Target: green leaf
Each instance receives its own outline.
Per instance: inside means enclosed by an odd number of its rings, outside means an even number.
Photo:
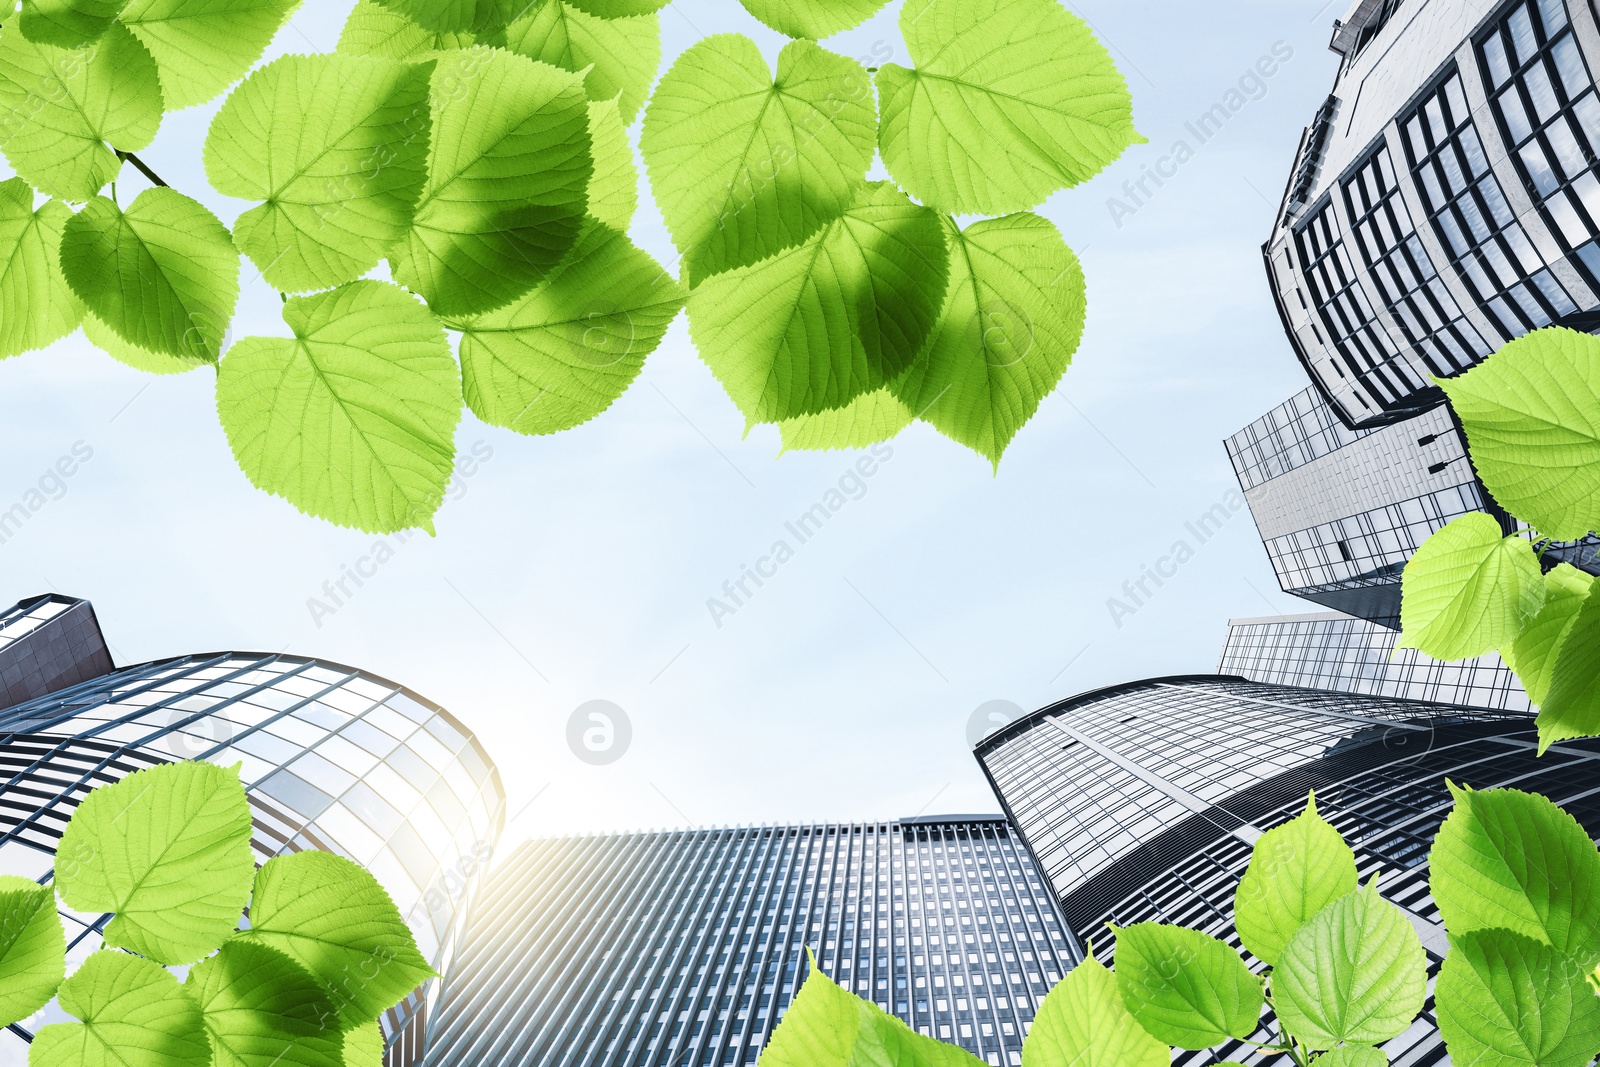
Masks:
[[[200,1006],[213,1054],[213,1067],[256,1067],[269,1064],[284,1067],[345,1067],[345,1040],[329,993],[313,975],[288,955],[264,944],[236,938],[223,945],[217,954],[194,966],[184,986]]]
[[[882,104],[878,143],[890,175],[919,201],[950,214],[998,214],[1033,208],[1058,189],[1086,182],[1133,145],[1145,142],[1133,127],[1130,94],[1111,57],[1086,23],[1055,0],[907,0],[899,21],[915,70],[888,63],[876,75]]]
[[[343,54],[368,55],[401,60],[426,57],[428,53],[437,50],[458,50],[472,47],[477,43],[475,35],[469,32],[453,33],[428,30],[400,13],[384,6],[375,0],[359,0],[345,24],[336,49]]]
[[[1579,605],[1548,664],[1548,681],[1537,719],[1541,754],[1553,743],[1569,738],[1592,736],[1600,732],[1600,597],[1588,596]]]
[[[860,64],[804,41],[791,42],[780,54],[776,82],[753,40],[723,33],[702,40],[678,58],[657,87],[647,108],[640,141],[656,198],[693,288],[708,276],[755,263],[815,236],[855,203],[873,154],[873,106],[870,79]]]
[[[525,297],[488,315],[454,324],[463,333],[460,352],[467,404],[483,421],[527,434],[549,434],[572,428],[602,413],[629,387],[683,305],[682,289],[647,255],[616,230],[591,222],[576,246],[555,272]]]
[[[627,231],[637,206],[638,192],[638,176],[633,159],[632,148],[614,101],[590,102],[588,106],[596,169],[588,193],[588,213],[591,218],[620,231]]]
[[[472,315],[499,308],[532,288],[574,244],[582,221],[593,168],[586,102],[579,77],[501,50],[482,48],[441,54],[433,75],[431,102],[433,131],[427,183],[416,211],[414,228],[390,259],[396,280],[424,296],[438,315]]]
[[[1058,1067],[1069,1064],[1078,1067],[1168,1067],[1172,1059],[1168,1047],[1146,1032],[1127,1010],[1117,990],[1116,977],[1091,955],[1069,972],[1042,1001],[1022,1050],[1022,1067]]]
[[[1375,1043],[1391,1039],[1405,1031],[1422,1010],[1427,990],[1426,954],[1415,930],[1400,909],[1380,896],[1375,885],[1371,885],[1329,904],[1291,938],[1273,972],[1274,1004],[1282,1026],[1311,1050],[1330,1049],[1342,1042]]]
[[[701,355],[746,417],[755,422],[774,422],[845,406],[861,395],[878,389],[909,367],[935,324],[950,265],[938,215],[909,201],[888,182],[864,185],[851,209],[806,241],[759,263],[711,277],[689,293],[690,328]]]
[[[91,955],[61,987],[58,1000],[62,1009],[82,1023],[60,1023],[43,1026],[35,1035],[28,1057],[29,1067],[210,1067],[211,1054],[198,1005],[186,994],[175,977],[152,961],[115,951],[101,951]]]
[[[367,1024],[435,974],[422,957],[391,898],[370,874],[353,862],[328,853],[309,851],[271,859],[257,874],[251,912],[251,928],[239,938],[271,946],[291,956],[328,987],[344,1029]],[[360,975],[361,981],[349,981],[349,975]]]
[[[378,0],[385,6],[427,29],[442,32],[476,32],[504,28],[523,8],[528,0]]]
[[[1381,1050],[1367,1045],[1345,1045],[1316,1057],[1312,1062],[1312,1067],[1388,1067],[1389,1057]]]
[[[1543,606],[1545,584],[1531,543],[1519,535],[1505,536],[1497,519],[1480,511],[1460,517],[1432,535],[1405,565],[1403,583],[1401,648],[1414,648],[1437,660],[1469,659],[1509,644]]]
[[[1116,930],[1116,981],[1126,1008],[1147,1032],[1168,1045],[1195,1050],[1209,1048],[1230,1037],[1243,1038],[1257,1030],[1264,1002],[1263,979],[1251,973],[1237,954],[1225,944],[1198,931],[1154,923],[1143,923]]]
[[[376,1022],[354,1028],[344,1035],[344,1067],[383,1067],[385,1044],[380,1026]]]
[[[65,975],[65,934],[55,906],[55,895],[51,888],[17,876],[0,875],[0,1026],[9,1026],[29,1017],[47,1004],[56,993]]]
[[[66,224],[60,252],[65,279],[89,310],[126,341],[156,353],[212,361],[218,358],[238,297],[239,256],[225,227],[201,204],[168,188],[148,188],[124,212],[111,200],[97,196]]]
[[[135,369],[151,374],[166,375],[185,373],[210,364],[204,360],[160,354],[133,344],[118,335],[90,312],[85,312],[82,323],[84,336],[89,342],[114,359]]]
[[[631,124],[648,95],[660,65],[661,49],[659,18],[653,14],[621,18],[599,18],[561,0],[532,0],[530,12],[511,24],[504,33],[505,47],[514,52],[583,75],[586,92],[591,101],[616,100],[625,125]]]
[[[913,1032],[905,1023],[839,987],[820,971],[808,949],[809,974],[760,1057],[760,1067],[982,1067],[982,1062],[961,1048],[936,1041]]]
[[[110,29],[127,0],[21,0],[20,30],[29,40],[66,48],[74,48],[91,42]]]
[[[1548,692],[1557,652],[1570,632],[1590,589],[1593,578],[1569,564],[1562,563],[1544,575],[1546,593],[1543,609],[1500,651],[1506,662],[1516,672],[1533,704],[1543,705]]]
[[[251,337],[236,343],[220,367],[217,388],[218,414],[240,466],[256,487],[281,496],[308,514],[378,534],[419,527],[429,530],[453,470],[454,436],[461,405],[459,374],[440,323],[411,296],[387,282],[359,281],[328,292],[287,301],[283,313],[294,339]]]
[[[1087,312],[1085,285],[1081,266],[1052,223],[1034,214],[1020,214],[979,222],[960,232],[949,219],[944,223],[951,250],[951,275],[939,321],[926,349],[907,374],[890,385],[893,391],[915,412],[947,436],[989,458],[996,469],[1007,446],[1060,381],[1081,340]]]
[[[237,767],[223,768],[210,763],[188,762],[153,767],[91,792],[75,812],[60,842],[55,883],[63,900],[76,911],[117,913],[104,930],[105,944],[132,950],[167,965],[190,964],[216,949],[232,932],[244,911],[255,866],[251,846],[252,817]]]
[[[612,19],[640,16],[657,12],[666,6],[671,0],[568,0],[569,5],[597,17]]]
[[[1326,905],[1357,890],[1358,878],[1354,854],[1337,831],[1318,816],[1313,794],[1303,815],[1265,833],[1254,845],[1251,862],[1235,894],[1235,923],[1242,942],[1257,958],[1270,965],[1277,964],[1290,938]]]
[[[114,27],[94,44],[72,51],[26,40],[13,19],[0,32],[0,148],[19,175],[45,194],[76,202],[86,201],[117,176],[121,163],[112,148],[133,152],[150,145],[160,126],[163,102],[156,65],[144,46],[123,28]]]
[[[1560,540],[1576,540],[1600,526],[1600,338],[1566,328],[1550,327],[1520,337],[1465,374],[1439,382],[1466,431],[1472,459],[1482,481],[1499,504],[1543,535]]]
[[[266,202],[242,214],[235,226],[236,241],[273,288],[290,293],[329,288],[364,276],[382,261],[387,251],[408,235],[427,174],[430,65],[351,55],[290,56],[277,60],[252,74],[229,98],[212,125],[205,144],[205,168],[211,184],[225,195]]]
[[[915,420],[913,414],[887,387],[860,396],[844,407],[782,421],[778,424],[783,451],[855,450],[892,439]]]
[[[1452,937],[1452,946],[1439,975],[1435,995],[1439,1026],[1453,1064],[1463,1067],[1586,1067],[1600,1050],[1600,1003],[1579,967],[1546,945],[1507,930],[1490,929]]]
[[[745,9],[766,25],[792,38],[822,39],[858,25],[885,6],[888,0],[740,0]]]
[[[1456,806],[1437,833],[1430,855],[1430,890],[1449,931],[1455,938],[1485,928],[1504,928],[1547,944],[1590,969],[1600,962],[1600,854],[1585,831],[1572,816],[1545,797],[1515,790],[1478,791],[1451,785]]]
[[[131,0],[120,19],[151,53],[157,65],[165,107],[172,111],[208,102],[246,74],[299,5],[301,0]]]
[[[0,308],[0,359],[42,348],[73,332],[83,317],[83,306],[61,275],[59,253],[61,234],[72,211],[54,199],[34,209],[34,190],[22,179],[16,178],[0,183]]]

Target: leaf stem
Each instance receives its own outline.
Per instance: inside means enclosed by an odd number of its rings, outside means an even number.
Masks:
[[[155,185],[164,188],[170,188],[169,184],[158,175],[133,153],[116,150],[118,158],[130,163]]]

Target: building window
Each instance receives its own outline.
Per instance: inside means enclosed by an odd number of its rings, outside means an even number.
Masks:
[[[1370,156],[1342,186],[1356,241],[1386,307],[1432,374],[1447,377],[1465,371],[1489,355],[1491,348],[1463,315],[1417,235],[1416,228],[1399,188],[1390,150],[1386,143]]]
[[[1551,273],[1545,261],[1515,217],[1489,164],[1469,112],[1459,72],[1453,70],[1401,125],[1408,160],[1431,219],[1450,258],[1509,339],[1578,310],[1569,295]]]
[[[1486,88],[1513,158],[1532,199],[1540,204],[1553,232],[1593,287],[1600,288],[1600,224],[1600,179],[1596,178],[1597,160],[1596,139],[1600,139],[1600,97],[1580,51],[1562,0],[1540,0],[1516,4],[1479,43]]]
[[[1397,359],[1401,355],[1393,337],[1385,330],[1359,276],[1335,219],[1335,203],[1330,198],[1311,214],[1307,223],[1296,232],[1295,241],[1302,271],[1310,287],[1313,302],[1333,344],[1346,365],[1384,407],[1393,406],[1429,384]]]

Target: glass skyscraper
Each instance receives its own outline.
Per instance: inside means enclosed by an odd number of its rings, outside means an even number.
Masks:
[[[1281,588],[1312,602],[1399,629],[1402,572],[1411,555],[1437,530],[1468,512],[1496,510],[1468,458],[1466,442],[1444,405],[1395,423],[1359,429],[1347,428],[1315,389],[1307,389],[1227,440],[1225,444]]]
[[[226,652],[175,658],[112,671],[0,712],[0,872],[46,881],[53,866],[55,848],[72,812],[90,789],[163,762],[202,759],[228,766],[240,763],[254,817],[254,846],[259,863],[279,854],[313,848],[338,853],[367,866],[393,897],[426,958],[442,973],[454,956],[462,895],[495,845],[504,817],[504,795],[497,771],[480,744],[448,712],[401,686],[353,668],[297,656]],[[389,1067],[414,1063],[439,983],[431,981],[385,1015]],[[41,1025],[65,1018],[53,1004],[0,1035],[0,1065],[25,1064],[29,1037]],[[97,949],[105,916],[63,911],[72,966]],[[89,604],[67,600],[66,617]]]
[[[1463,373],[1518,336],[1551,323],[1600,329],[1600,107],[1593,74],[1600,62],[1600,30],[1593,5],[1557,0],[1411,0],[1359,0],[1336,24],[1332,47],[1343,57],[1334,89],[1303,136],[1280,212],[1264,250],[1271,287],[1289,340],[1315,385],[1230,438],[1227,446],[1283,590],[1387,627],[1399,628],[1400,574],[1412,554],[1436,530],[1470,511],[1487,511],[1512,533],[1516,523],[1499,510],[1471,467],[1464,439],[1433,380]],[[1600,574],[1600,545],[1593,539],[1554,547],[1546,556]]]
[[[990,1065],[1018,1065],[1023,1038],[1044,995],[1079,958],[1054,908],[1053,897],[1021,841],[1002,816],[910,818],[890,823],[733,828],[552,839],[525,844],[500,862],[472,903],[464,938],[432,1025],[427,1067],[481,1064],[510,1067],[710,1067],[753,1064],[806,975],[808,946],[827,975],[927,1035],[962,1046]]]
[[[1115,944],[1105,925],[1160,921],[1197,928],[1239,947],[1232,919],[1233,895],[1258,837],[1302,811],[1308,791],[1315,789],[1319,811],[1353,843],[1363,880],[1378,874],[1386,897],[1402,908],[1417,928],[1435,972],[1448,948],[1428,884],[1428,847],[1451,806],[1447,780],[1481,789],[1512,787],[1542,792],[1567,808],[1593,833],[1600,832],[1600,741],[1564,742],[1538,758],[1536,733],[1527,714],[1318,691],[1215,676],[1186,676],[1137,682],[1078,696],[1013,722],[981,742],[976,753],[1019,832],[1039,859],[1078,944],[1093,936],[1097,955],[1111,961]],[[1447,1062],[1429,1001],[1422,1018],[1384,1048],[1397,1067],[1416,1067]],[[1266,1064],[1248,1044],[1236,1041],[1216,1058]],[[1174,1063],[1198,1066],[1215,1062],[1211,1053],[1177,1053]]]
[[[1290,686],[1520,712],[1532,711],[1526,690],[1497,652],[1461,662],[1438,662],[1413,649],[1397,649],[1399,634],[1393,630],[1337,613],[1231,620],[1217,673]]]
[[[1274,295],[1291,341],[1314,381],[1347,426],[1374,425],[1426,410],[1442,398],[1430,378],[1453,376],[1479,362],[1512,338],[1554,322],[1587,327],[1600,305],[1600,109],[1593,74],[1600,65],[1600,32],[1591,5],[1560,0],[1362,2],[1338,25],[1333,47],[1344,55],[1333,92],[1302,140],[1281,213],[1265,250]]]

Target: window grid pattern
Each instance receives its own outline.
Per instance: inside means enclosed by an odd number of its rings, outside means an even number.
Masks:
[[[1232,921],[1233,896],[1250,857],[1250,835],[1233,832],[1239,826],[1265,831],[1297,815],[1314,787],[1320,811],[1353,842],[1363,877],[1381,873],[1386,895],[1429,929],[1430,967],[1437,971],[1444,942],[1439,916],[1427,891],[1427,850],[1451,803],[1446,781],[1466,782],[1479,789],[1510,786],[1544,792],[1573,809],[1591,832],[1600,828],[1600,793],[1593,786],[1600,764],[1600,742],[1564,745],[1541,760],[1530,715],[1302,689],[1210,676],[1150,680],[1086,695],[1012,724],[981,744],[977,754],[1036,854],[1061,839],[1094,855],[1094,842],[1078,836],[1104,766],[1133,765],[1124,819],[1138,821],[1146,806],[1187,797],[1178,815],[1157,831],[1121,845],[1094,869],[1052,880],[1079,937],[1093,930],[1100,955],[1115,952],[1104,936],[1105,923],[1170,922],[1202,930],[1240,947]],[[1414,1027],[1384,1046],[1392,1063],[1406,1067],[1447,1063],[1430,1002]],[[1242,1042],[1211,1053],[1175,1053],[1174,1063],[1198,1067],[1225,1059],[1246,1064],[1271,1063]],[[1118,758],[1113,762],[1083,744],[1063,747],[1058,721]],[[1163,836],[1186,834],[1181,851],[1159,859]]]
[[[492,850],[504,818],[504,799],[498,773],[476,740],[447,713],[390,682],[338,665],[291,656],[226,653],[164,661],[124,669],[0,713],[0,766],[8,772],[0,793],[30,797],[26,803],[0,803],[0,871],[44,880],[65,824],[87,791],[146,766],[201,757],[228,767],[238,762],[252,803],[257,861],[309,848],[337,852],[367,866],[393,897],[425,956],[441,972],[455,950],[457,904],[486,850]],[[385,1015],[392,1067],[408,1062],[438,983],[430,983]],[[0,1036],[0,1065],[26,1062],[26,1039],[41,1025],[65,1018],[53,1004]],[[103,917],[65,913],[75,960],[99,948]]]
[[[0,613],[0,709],[20,704],[112,671],[113,663],[89,602],[55,595],[28,599]]]
[[[1409,162],[1431,220],[1452,261],[1509,340],[1579,310],[1552,272],[1513,212],[1490,166],[1469,110],[1459,72],[1454,71],[1400,124]]]
[[[1351,430],[1345,426],[1315,388],[1308,388],[1227,439],[1225,444],[1242,488],[1247,491],[1354,443],[1374,431],[1370,430]]]
[[[1474,479],[1461,485],[1264,541],[1265,547],[1284,590],[1298,594],[1326,592],[1360,585],[1395,584],[1409,559],[1432,534],[1463,514],[1489,510],[1488,501]]]
[[[1056,718],[1202,802],[1216,804],[1233,792],[1311,760],[1350,732],[1350,721],[1341,714],[1356,714],[1375,721],[1400,720],[1415,713],[1414,706],[1377,698],[1285,688],[1205,677],[1146,683],[1040,713],[1040,723]],[[1194,812],[1178,796],[1155,789],[1136,773],[1058,731],[1012,726],[981,743],[977,754],[1059,896],[1066,897],[1155,833]]]
[[[1078,959],[1038,870],[1003,818],[983,817],[882,824],[746,828],[551,839],[523,845],[494,871],[473,904],[456,970],[448,974],[426,1064],[493,1063],[500,1067],[531,1067],[559,1062],[570,1067],[675,1067],[754,1063],[805,977],[808,946],[828,976],[929,1036],[960,1045],[989,1064],[1017,1065],[1023,1038],[1045,993]]]
[[[1396,649],[1399,635],[1395,630],[1333,612],[1320,616],[1232,621],[1217,672],[1259,682],[1377,696],[1524,712],[1531,710],[1529,699],[1518,679],[1496,652],[1468,661],[1445,663],[1432,660],[1413,649]]]
[[[0,650],[27,635],[70,608],[79,601],[53,595],[33,600],[23,601],[0,613]]]
[[[1362,257],[1378,286],[1387,309],[1432,375],[1447,377],[1462,372],[1488,356],[1492,349],[1465,317],[1439,274],[1421,241],[1400,190],[1390,151],[1385,143],[1342,185],[1345,204]]]
[[[1600,246],[1594,239],[1600,232],[1600,163],[1600,96],[1578,46],[1563,0],[1539,0],[1515,4],[1479,43],[1484,78],[1496,117],[1529,195],[1539,203],[1558,241],[1593,287],[1600,286]]]
[[[1400,358],[1401,353],[1393,337],[1388,333],[1364,286],[1336,220],[1336,201],[1328,199],[1311,214],[1306,224],[1296,231],[1295,242],[1301,267],[1324,330],[1348,370],[1386,407],[1395,406],[1429,384]]]

